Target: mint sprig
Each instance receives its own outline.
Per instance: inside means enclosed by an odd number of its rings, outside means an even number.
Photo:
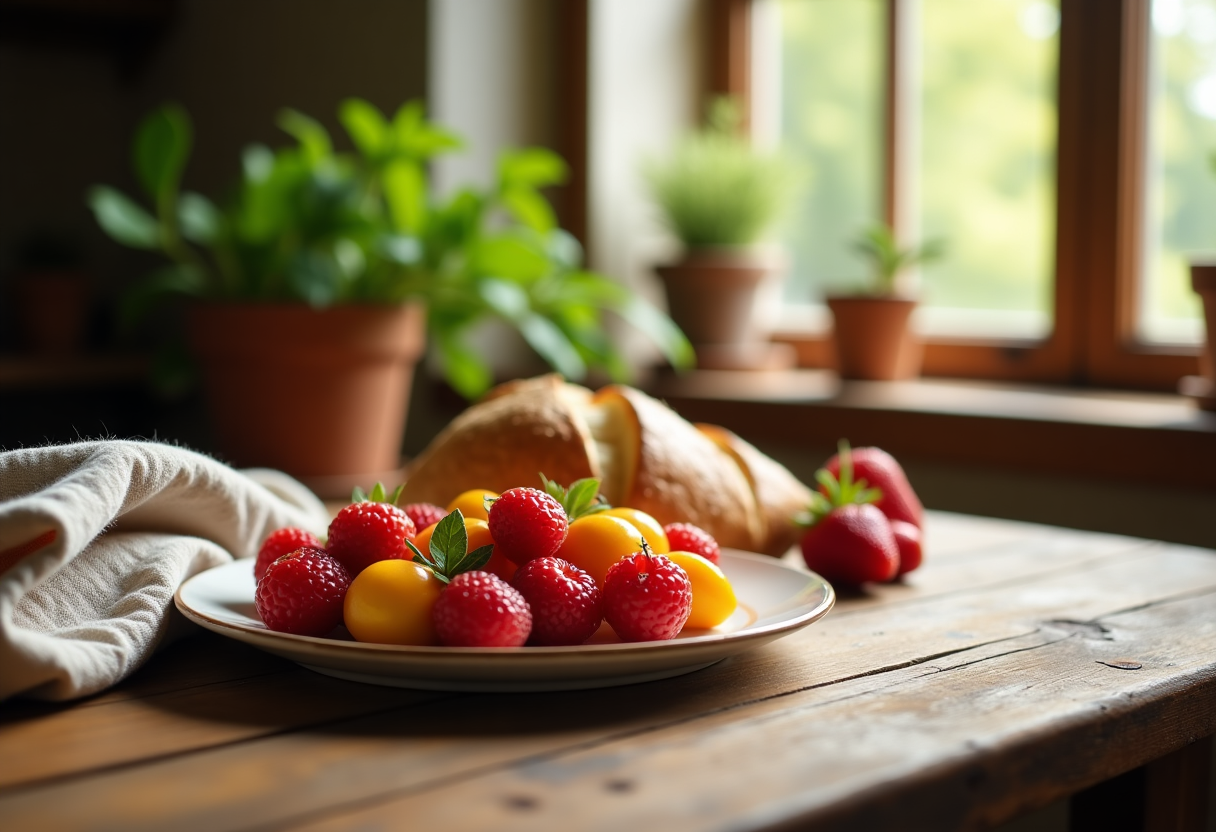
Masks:
[[[794,518],[796,524],[808,528],[815,525],[835,509],[846,505],[873,503],[880,499],[882,495],[881,489],[868,487],[868,482],[863,478],[855,481],[850,446],[846,440],[841,440],[838,446],[840,469],[839,477],[834,476],[827,468],[818,469],[815,476],[822,490],[812,492],[810,504],[804,511]]]
[[[412,561],[430,568],[441,582],[447,583],[458,574],[479,569],[487,563],[493,551],[493,546],[489,544],[469,552],[468,547],[468,534],[461,511],[456,509],[439,521],[432,533],[429,543],[429,552],[424,555],[410,540],[405,541],[413,554]]]
[[[370,493],[366,494],[359,486],[355,486],[352,491],[351,503],[366,502],[382,502],[396,505],[404,488],[404,483],[398,486],[391,495],[388,495],[382,483],[377,482]]]
[[[611,507],[599,493],[600,480],[596,478],[585,478],[577,480],[567,488],[554,481],[548,479],[544,474],[540,473],[545,492],[558,501],[562,506],[570,523],[580,517],[604,511]]]

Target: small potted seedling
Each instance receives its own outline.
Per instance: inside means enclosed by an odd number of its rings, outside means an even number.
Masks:
[[[919,374],[921,350],[909,323],[918,301],[901,283],[911,267],[937,260],[944,254],[945,246],[942,240],[932,240],[916,246],[901,246],[890,226],[878,224],[864,230],[854,242],[854,248],[870,265],[867,281],[853,292],[828,296],[826,302],[833,315],[834,324],[833,337],[840,377],[849,379],[892,380],[912,378]]]

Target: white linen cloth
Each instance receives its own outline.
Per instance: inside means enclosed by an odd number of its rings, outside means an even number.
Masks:
[[[166,638],[173,615],[173,595],[184,579],[235,558],[254,557],[263,538],[277,527],[298,526],[323,536],[330,515],[321,501],[299,482],[280,472],[263,469],[238,471],[197,452],[155,442],[105,440],[0,452],[0,701],[18,694],[41,699],[64,700],[91,694],[111,686],[137,669]]]

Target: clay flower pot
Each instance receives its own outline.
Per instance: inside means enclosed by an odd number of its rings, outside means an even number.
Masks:
[[[757,305],[763,285],[783,267],[781,256],[769,251],[729,249],[695,249],[678,261],[655,267],[666,294],[669,315],[689,339],[696,353],[698,367],[702,369],[767,369],[793,366],[795,355],[788,345],[772,343],[757,320]]]
[[[1183,393],[1194,398],[1202,409],[1216,411],[1216,262],[1194,262],[1190,267],[1192,287],[1202,300],[1206,336],[1200,356],[1201,377],[1190,376],[1183,379],[1179,386]]]
[[[842,379],[901,380],[917,377],[920,371],[922,347],[911,328],[910,321],[917,304],[916,300],[886,296],[836,296],[825,299],[834,319],[833,340],[836,352],[838,373]]]
[[[282,470],[300,479],[322,497],[348,496],[354,484],[367,488],[382,480],[386,485],[400,478],[401,452],[414,367],[425,348],[425,316],[422,306],[349,305],[317,310],[300,304],[200,303],[190,308],[187,321],[189,345],[201,365],[206,400],[220,453],[238,467],[268,467]]]

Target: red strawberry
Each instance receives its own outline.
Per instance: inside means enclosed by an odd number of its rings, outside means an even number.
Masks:
[[[299,528],[289,527],[275,530],[268,535],[261,545],[254,566],[254,578],[260,580],[270,563],[283,555],[303,547],[323,549],[323,545],[317,536],[310,532]]]
[[[429,503],[412,503],[401,507],[410,518],[417,530],[421,530],[437,523],[449,513],[442,507]]]
[[[896,541],[899,552],[899,566],[898,575],[903,575],[919,567],[922,561],[922,531],[913,524],[898,520],[891,520],[890,525]]]
[[[441,643],[446,646],[485,647],[519,647],[526,643],[532,627],[532,616],[527,602],[519,592],[497,576],[483,571],[470,571],[461,573],[452,578],[435,602],[432,614],[436,632]]]
[[[888,453],[877,447],[862,447],[849,450],[852,460],[854,481],[864,480],[869,487],[880,490],[881,496],[873,502],[889,519],[906,521],[920,528],[923,523],[923,506],[910,484],[900,464]],[[834,476],[839,478],[841,471],[841,453],[837,453],[825,464],[825,468]],[[842,453],[847,449],[847,445],[842,448]]]
[[[827,580],[847,584],[859,584],[870,581],[881,582],[890,580],[896,576],[900,565],[899,550],[889,520],[877,507],[871,504],[851,504],[835,508],[804,533],[800,543],[806,566]]]
[[[592,575],[555,556],[532,559],[516,571],[511,583],[529,603],[533,618],[533,626],[529,644],[540,645],[580,645],[596,632],[602,621],[602,595]]]
[[[345,567],[323,550],[305,547],[282,556],[269,565],[264,576],[258,581],[255,593],[255,608],[267,627],[273,631],[312,636],[324,636],[342,622],[344,601],[351,579]]]
[[[848,445],[841,448],[839,478],[825,468],[816,473],[821,490],[813,494],[806,515],[798,520],[805,528],[800,544],[806,566],[830,581],[857,585],[869,581],[889,581],[895,577],[899,568],[899,550],[889,519],[873,502],[880,495],[864,481],[855,482]]]
[[[700,555],[716,565],[720,562],[720,548],[715,539],[707,532],[693,524],[685,523],[674,523],[663,527],[672,552],[688,552]]]
[[[405,511],[389,503],[365,501],[351,503],[339,511],[329,525],[327,551],[346,566],[353,578],[370,564],[387,559],[412,559],[412,554],[406,545],[406,540],[416,535],[416,528]]]
[[[534,558],[554,555],[565,539],[568,527],[568,519],[560,502],[552,496],[541,490],[525,487],[518,487],[507,490],[494,500],[489,511],[488,520],[491,536],[502,555],[519,566]]]
[[[609,568],[604,581],[604,616],[619,638],[627,642],[663,640],[674,638],[682,629],[691,611],[692,595],[691,583],[684,570],[664,555],[651,553],[644,544],[642,551],[617,561]]]

